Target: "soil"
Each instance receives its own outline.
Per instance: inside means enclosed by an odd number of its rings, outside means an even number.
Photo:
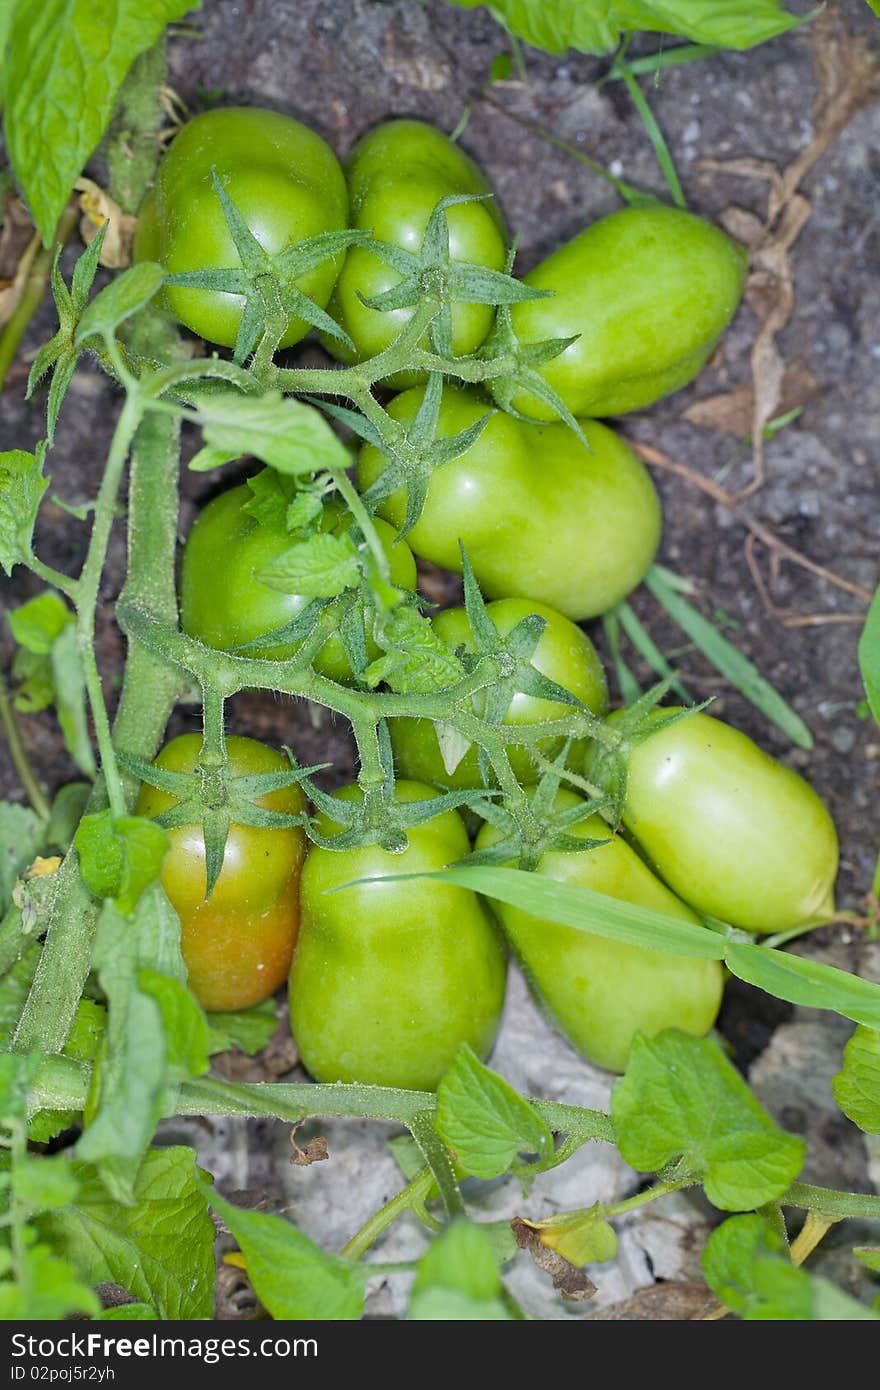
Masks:
[[[520,240],[519,269],[525,270],[584,225],[618,206],[614,191],[573,157],[532,134],[501,108],[535,122],[631,183],[662,194],[663,181],[644,130],[621,84],[593,85],[608,65],[576,54],[559,59],[527,50],[527,80],[498,83],[484,100],[477,95],[506,39],[486,12],[411,0],[209,0],[195,24],[170,42],[170,83],[194,111],[209,99],[270,106],[306,121],[343,153],[372,124],[394,114],[421,117],[450,132],[471,105],[462,144],[484,167]],[[767,480],[746,507],[807,556],[866,589],[875,588],[879,556],[877,459],[880,417],[880,222],[875,191],[880,167],[880,106],[862,109],[804,181],[813,211],[793,249],[795,310],[779,341],[785,360],[803,362],[819,385],[798,418],[766,444]],[[798,710],[815,736],[813,752],[798,752],[692,650],[644,590],[632,601],[660,646],[675,657],[688,689],[810,778],[832,808],[842,841],[840,905],[857,909],[870,886],[877,853],[880,734],[863,713],[856,655],[858,621],[825,621],[862,611],[858,600],[786,562],[776,572],[764,550],[757,554],[776,606],[822,619],[808,626],[785,627],[769,612],[746,563],[744,526],[685,479],[657,471],[666,522],[661,560],[695,582],[702,611],[723,617],[736,643]],[[700,161],[751,155],[785,167],[811,140],[817,80],[809,41],[797,32],[752,52],[667,70],[647,94],[671,146],[691,209],[716,217],[732,202],[763,216],[767,188],[761,180],[707,171]],[[866,1188],[879,1172],[858,1132],[834,1112],[826,1090],[848,1030],[734,984],[719,1025],[768,1105],[792,1128],[809,1131],[817,1180]],[[191,1136],[228,1187],[261,1189],[328,1245],[344,1238],[400,1181],[377,1127],[329,1126],[333,1163],[287,1172],[281,1141],[261,1127],[225,1125],[207,1142],[203,1125]],[[747,382],[756,320],[744,306],[711,365],[693,386],[622,426],[627,433],[735,492],[750,480],[751,451],[739,441],[682,419],[692,402]],[[113,387],[84,362],[74,376],[49,464],[54,490],[69,504],[94,497],[116,409]],[[570,1082],[565,1099],[605,1104],[609,1079],[587,1067],[533,1015],[517,984],[495,1064],[539,1094],[557,1094],[560,1074]],[[647,1218],[623,1239],[619,1269],[594,1272],[606,1305],[659,1278],[695,1279],[692,1237],[708,1214],[683,1200],[668,1216],[677,1239],[660,1243]],[[320,712],[248,694],[230,707],[232,730],[294,745],[306,761],[333,759],[337,782],[352,776],[351,748],[343,729]],[[32,448],[43,432],[43,400],[22,401],[28,363],[54,328],[49,307],[34,319],[0,402],[0,448]],[[592,1159],[564,1166],[567,1197],[578,1204],[633,1190],[636,1175],[589,1148]],[[43,507],[38,532],[39,553],[61,569],[78,566],[87,530],[51,501]],[[102,592],[99,659],[111,694],[124,652],[112,618],[123,558],[121,527],[114,541]],[[75,775],[49,714],[22,720],[27,749],[51,789]],[[880,979],[878,952],[853,928],[834,927],[803,948]],[[540,1317],[568,1317],[543,1276],[517,1275],[525,1304]],[[202,475],[184,475],[183,532],[212,487]],[[850,30],[876,36],[876,21],[862,0],[846,0],[839,9]],[[2,590],[2,604],[12,608],[41,587],[20,568]],[[4,746],[0,748],[0,792],[21,797]],[[383,1286],[373,1294],[373,1312],[393,1312],[400,1298]],[[389,1260],[419,1237],[406,1226],[387,1244]],[[172,732],[197,727],[195,709],[175,713]],[[567,1200],[557,1181],[545,1210]],[[12,644],[3,630],[0,653],[7,666]],[[492,1211],[507,1214],[508,1189]]]

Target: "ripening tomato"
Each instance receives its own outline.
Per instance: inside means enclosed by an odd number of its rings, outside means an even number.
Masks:
[[[575,696],[600,718],[607,708],[607,686],[601,663],[589,637],[567,619],[542,603],[520,599],[501,599],[487,605],[488,615],[501,636],[506,636],[525,618],[535,613],[547,622],[530,662],[540,672]],[[455,731],[440,729],[429,719],[397,718],[388,721],[396,765],[402,777],[457,789],[482,786],[477,750],[473,745],[463,745]],[[563,717],[567,709],[562,703],[516,693],[503,722],[509,725],[529,725]],[[460,647],[474,651],[474,643],[465,608],[452,608],[439,613],[431,620],[435,631],[453,650]],[[534,782],[539,774],[527,745],[508,745],[507,749],[513,771],[521,783]],[[559,753],[563,741],[552,737],[535,746],[544,757],[553,758]],[[583,755],[585,742],[579,741],[571,746],[571,766]],[[475,711],[480,714],[486,700],[482,691],[474,697]]]
[[[206,1010],[243,1010],[269,997],[283,983],[288,971],[299,924],[299,878],[305,851],[305,833],[299,828],[262,828],[232,824],[229,829],[222,868],[209,900],[205,900],[206,880],[204,835],[200,824],[168,829],[169,845],[160,880],[181,921],[181,946],[192,991]],[[290,769],[288,759],[262,743],[245,737],[227,738],[229,776],[244,776]],[[193,772],[202,746],[200,735],[188,734],[172,739],[158,754],[156,766],[173,771]],[[302,789],[293,785],[259,798],[257,805],[293,816],[306,808]],[[144,783],[138,797],[136,815],[155,818],[175,804],[174,796]]]
[[[451,258],[496,270],[504,269],[506,253],[505,226],[487,181],[477,165],[444,133],[418,120],[392,120],[373,129],[354,147],[345,165],[350,197],[352,226],[371,231],[376,238],[417,254],[431,215],[438,202],[451,194],[482,194],[481,200],[452,206],[446,212]],[[369,308],[361,301],[388,292],[401,281],[401,274],[363,245],[349,249],[328,310],[355,343],[355,356],[339,341],[325,336],[325,346],[344,362],[359,361],[376,355],[390,345],[413,315],[413,307],[385,310]],[[493,306],[462,302],[452,307],[452,346],[456,356],[474,351],[492,329],[495,313]],[[403,371],[385,383],[398,389],[424,379],[424,374]]]
[[[627,782],[624,822],[660,876],[687,902],[700,911],[751,932],[774,933],[833,915],[833,888],[838,866],[838,844],[834,823],[822,800],[803,778],[762,751],[746,734],[699,712],[655,732],[626,751]],[[658,719],[669,710],[654,712]]]
[[[723,978],[719,962],[668,953],[609,939],[540,918],[505,903],[492,902],[493,909],[539,1003],[572,1044],[592,1062],[613,1071],[624,1071],[633,1036],[639,1031],[651,1036],[671,1026],[701,1037],[713,1026],[721,1001]],[[535,871],[544,877],[587,889],[698,925],[700,919],[652,874],[636,852],[596,814],[570,828],[571,835],[607,842],[584,852],[546,852]],[[501,833],[486,823],[477,836],[477,851],[496,843]],[[563,790],[557,794],[556,809],[566,809],[579,803],[576,794]]]
[[[463,543],[484,595],[491,598],[516,596],[541,601],[576,622],[598,615],[623,599],[641,581],[653,561],[661,532],[661,514],[656,492],[644,466],[611,430],[594,420],[581,421],[591,452],[565,425],[525,423],[503,412],[496,412],[468,451],[439,467],[431,474],[425,508],[406,539],[417,556],[461,573],[460,539]],[[438,438],[452,436],[480,420],[491,409],[474,391],[445,387],[440,410]],[[363,492],[387,467],[384,456],[369,443],[362,448],[358,464],[358,485]],[[425,394],[419,386],[394,398],[387,409],[392,418],[409,426]],[[380,515],[399,529],[405,517],[405,490],[399,490],[379,504]]]
[[[538,369],[575,416],[609,417],[641,409],[690,382],[703,367],[740,302],[747,265],[746,251],[717,227],[686,211],[658,205],[627,208],[597,221],[553,253],[524,278],[528,286],[554,292],[550,298],[525,301],[512,306],[512,324],[522,344],[579,335],[565,351]],[[536,419],[553,419],[552,409],[530,393],[518,393],[513,406]]]
[[[459,813],[449,810],[408,831],[408,847],[396,855],[377,846],[338,851],[314,845],[305,864],[301,887],[302,925],[290,975],[290,1025],[305,1066],[316,1079],[433,1090],[465,1041],[483,1058],[491,1048],[498,1026],[505,993],[506,957],[496,928],[477,894],[453,885],[430,880],[384,883],[388,876],[437,870],[468,853],[470,845]],[[427,786],[400,780],[395,787],[399,800],[410,803],[436,794]],[[325,835],[338,834],[340,827],[323,815],[317,828]],[[359,788],[350,785],[335,795],[351,801],[361,795]],[[343,887],[365,877],[380,880]]]
[[[212,169],[257,241],[271,256],[310,236],[346,228],[349,202],[344,176],[334,153],[322,138],[296,120],[269,110],[230,107],[204,112],[185,124],[159,165],[154,188],[141,206],[133,259],[160,261],[168,273],[239,267],[240,259],[212,180]],[[164,300],[180,322],[208,341],[232,348],[236,342],[243,307],[242,296],[212,289],[165,286]],[[298,276],[295,287],[325,308],[342,262],[342,254]],[[296,344],[310,329],[304,319],[290,318],[280,346]]]
[[[260,572],[297,544],[296,537],[245,510],[254,495],[246,484],[221,493],[204,507],[190,531],[184,550],[181,577],[181,623],[186,632],[212,647],[227,650],[264,637],[291,621],[312,600],[307,595],[279,591],[259,581]],[[379,518],[374,523],[389,562],[391,584],[414,591],[416,584],[416,569],[410,548]],[[341,683],[352,680],[352,669],[339,636],[332,634],[314,659],[315,671]],[[351,523],[351,517],[331,503],[325,503],[321,529],[338,533]],[[282,659],[295,655],[299,642],[254,649],[251,655]],[[379,655],[379,648],[368,634],[366,651],[371,661]]]

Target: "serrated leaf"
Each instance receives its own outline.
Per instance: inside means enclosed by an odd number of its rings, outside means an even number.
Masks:
[[[483,1065],[468,1044],[462,1044],[451,1067],[438,1086],[435,1126],[459,1164],[468,1174],[486,1179],[508,1172],[520,1153],[536,1154],[543,1161],[554,1151],[551,1132],[531,1106],[501,1077]]]
[[[197,404],[197,410],[206,445],[191,462],[189,468],[204,471],[241,456],[253,455],[285,474],[295,475],[349,468],[351,461],[346,449],[318,410],[300,401],[272,392],[259,397],[243,397],[239,392],[225,391]]]
[[[410,606],[401,604],[376,629],[374,637],[384,654],[367,668],[365,676],[369,684],[377,685],[384,680],[396,693],[428,693],[443,689],[462,677],[465,671],[456,655],[436,633],[430,621]]]
[[[488,1234],[478,1225],[464,1218],[458,1218],[433,1241],[419,1263],[407,1315],[408,1320],[509,1320],[511,1316],[501,1299],[502,1287],[498,1260]]]
[[[244,1211],[227,1202],[206,1184],[203,1189],[210,1203],[225,1222],[237,1241],[245,1258],[248,1276],[260,1300],[275,1319],[310,1320],[357,1320],[361,1317],[368,1267],[323,1251],[293,1225],[281,1217],[265,1213]]]
[[[622,1157],[639,1171],[658,1171],[674,1163],[678,1172],[702,1182],[710,1202],[724,1210],[741,1211],[761,1206],[780,1197],[799,1173],[805,1156],[805,1142],[781,1129],[763,1109],[714,1038],[699,1039],[675,1030],[668,1030],[651,1039],[637,1033],[632,1045],[625,1075],[613,1086],[612,1116]]]
[[[71,1166],[80,1188],[74,1206],[38,1219],[40,1232],[92,1283],[112,1282],[154,1307],[161,1319],[209,1319],[213,1317],[214,1245],[215,1230],[209,1214],[193,1150],[181,1146],[149,1150],[134,1175],[131,1205],[122,1205],[110,1199],[94,1167],[75,1160]]]
[[[74,346],[82,346],[90,336],[100,336],[109,341],[114,337],[117,327],[144,307],[158,292],[165,278],[164,269],[156,262],[141,262],[119,275],[91,301],[80,319],[74,339]]]
[[[30,554],[34,527],[41,499],[49,484],[49,479],[43,476],[42,470],[45,450],[41,447],[36,454],[15,450],[0,454],[0,565],[9,576],[15,564],[25,560]]]
[[[0,1321],[56,1321],[77,1313],[92,1317],[100,1313],[100,1303],[94,1291],[83,1283],[77,1272],[68,1261],[60,1258],[44,1243],[24,1248],[21,1256],[22,1276],[20,1283],[0,1282]]]
[[[255,573],[257,580],[269,588],[283,592],[321,598],[332,598],[358,583],[361,571],[357,551],[350,537],[346,535],[340,537],[326,532],[313,535],[292,545]]]
[[[20,185],[46,245],[51,242],[59,218],[75,181],[107,128],[118,90],[133,60],[156,41],[166,25],[200,6],[200,0],[115,0],[97,5],[91,0],[40,0],[40,4],[18,4],[11,23],[4,72],[6,144]]]
[[[70,1164],[65,1156],[58,1155],[39,1159],[28,1157],[22,1162],[13,1165],[11,1189],[13,1197],[25,1209],[28,1219],[39,1213],[66,1206],[75,1199],[78,1189],[78,1182]]]
[[[846,1045],[842,1069],[833,1079],[834,1096],[843,1113],[866,1133],[880,1134],[880,1030],[859,1026]]]

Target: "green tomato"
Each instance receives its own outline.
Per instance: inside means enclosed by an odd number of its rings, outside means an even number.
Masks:
[[[565,425],[526,423],[500,411],[493,414],[475,443],[462,455],[442,465],[431,475],[424,511],[406,538],[417,556],[461,573],[460,539],[463,543],[484,594],[491,598],[514,596],[541,601],[576,622],[598,615],[622,600],[645,577],[660,541],[661,515],[656,492],[645,468],[628,447],[605,426],[590,420],[581,421],[591,453]],[[475,392],[446,387],[441,404],[437,437],[451,436],[479,421],[490,409]],[[364,445],[358,461],[358,484],[364,491],[387,467],[385,457],[372,445]],[[417,387],[394,398],[387,409],[393,419],[410,425],[425,393]],[[383,501],[378,510],[399,530],[405,517],[405,490],[400,490]]]
[[[505,637],[522,619],[537,613],[547,624],[531,658],[532,665],[544,675],[566,689],[601,718],[608,704],[607,685],[601,663],[590,639],[570,621],[542,603],[513,598],[494,601],[487,606],[488,615],[499,633]],[[482,786],[477,750],[473,745],[463,745],[454,730],[439,730],[430,719],[394,718],[389,724],[396,765],[402,777],[448,787],[469,788]],[[516,693],[503,722],[509,725],[531,725],[562,717],[567,712],[564,704]],[[460,647],[473,651],[475,646],[465,608],[450,608],[432,618],[434,630],[453,650]],[[529,746],[508,744],[507,749],[513,771],[522,784],[536,781],[538,774]],[[561,750],[563,739],[550,738],[535,746],[545,757],[552,758]],[[573,743],[569,760],[573,767],[583,755],[584,741]],[[480,691],[474,701],[476,712],[481,713],[485,699]]]
[[[181,577],[181,621],[185,632],[212,647],[226,650],[254,641],[289,623],[312,599],[304,594],[282,592],[260,582],[259,573],[298,542],[294,536],[261,522],[244,510],[254,495],[246,484],[221,493],[204,507],[190,531],[184,550]],[[410,549],[381,518],[374,524],[389,562],[391,581],[397,587],[415,590],[416,568]],[[332,634],[313,661],[316,672],[340,682],[352,681],[352,669],[339,636]],[[281,660],[296,654],[299,642],[253,650],[251,654]],[[337,507],[325,503],[321,529],[337,531],[346,524]],[[371,661],[379,655],[379,649],[368,635],[367,654]]]
[[[685,211],[661,206],[627,208],[593,224],[552,254],[525,277],[526,285],[554,292],[552,298],[525,301],[512,306],[512,325],[523,345],[553,338],[579,336],[564,352],[539,368],[540,373],[576,416],[614,416],[641,409],[690,382],[703,367],[741,300],[747,262],[746,252],[716,227]],[[537,419],[553,419],[552,409],[529,393],[519,393],[512,405]]]
[[[238,1010],[263,1001],[279,988],[288,973],[299,924],[299,880],[306,844],[304,831],[297,827],[265,828],[232,824],[229,829],[222,868],[210,898],[205,900],[206,872],[204,837],[201,825],[180,826],[167,830],[170,846],[163,864],[161,882],[181,923],[181,946],[191,989],[206,1010]],[[257,740],[232,736],[226,742],[230,777],[289,771],[289,760]],[[155,760],[158,767],[172,771],[194,772],[201,749],[201,736],[188,733],[168,742]],[[302,789],[294,784],[259,798],[257,805],[292,816],[306,809]],[[144,783],[134,813],[154,819],[177,803],[173,795]]]
[[[344,176],[332,149],[315,133],[295,120],[272,111],[233,107],[204,112],[183,127],[159,165],[155,186],[142,207],[134,251],[135,260],[160,260],[168,273],[238,267],[241,262],[212,182],[212,168],[258,242],[270,254],[276,254],[308,237],[346,227],[349,202]],[[215,290],[165,286],[164,303],[181,323],[208,341],[232,348],[236,342],[243,307],[242,296]],[[297,277],[295,286],[325,308],[343,260],[341,255]],[[309,331],[309,324],[297,317],[290,317],[280,346],[295,344]]]
[[[539,918],[507,904],[494,901],[493,908],[533,992],[551,1020],[589,1061],[616,1072],[624,1071],[631,1043],[637,1031],[651,1036],[671,1026],[701,1037],[713,1026],[720,1006],[724,978],[719,962],[676,955],[612,940]],[[582,852],[545,852],[536,870],[540,875],[643,907],[683,921],[698,923],[700,919],[654,876],[635,851],[596,814],[577,824],[570,832],[579,838],[607,840],[604,845]],[[487,823],[479,833],[475,848],[479,850],[496,843],[501,833]],[[578,797],[569,791],[558,792],[557,809],[577,805]]]
[[[343,888],[354,880],[437,870],[468,853],[470,844],[460,815],[450,810],[408,831],[408,848],[395,855],[376,846],[338,852],[317,846],[310,851],[301,886],[302,925],[290,976],[290,1015],[292,1031],[305,1066],[316,1079],[433,1090],[465,1041],[482,1057],[488,1056],[497,1030],[505,993],[506,959],[496,928],[480,899],[468,890],[431,880],[363,883]],[[409,802],[435,795],[429,787],[403,781],[397,783],[398,800]],[[337,834],[339,827],[323,815],[318,826],[323,835]],[[335,795],[353,801],[361,792],[351,785]]]
[[[833,915],[833,891],[838,865],[838,844],[834,824],[824,803],[804,779],[760,750],[744,733],[700,712],[657,731],[627,750],[625,824],[653,866],[675,892],[699,911],[751,932],[774,933]],[[669,710],[654,712],[657,719]]]
[[[477,165],[443,133],[417,120],[394,120],[376,127],[355,146],[346,163],[353,227],[371,231],[376,238],[417,254],[430,217],[437,203],[447,195],[480,194],[483,200],[451,207],[446,214],[452,258],[503,271],[506,254],[506,229],[488,183]],[[328,335],[324,346],[343,361],[360,361],[378,354],[391,344],[415,312],[412,307],[384,311],[366,307],[362,301],[383,294],[400,282],[400,274],[365,247],[350,247],[328,311],[355,343],[356,355]],[[455,355],[471,353],[484,341],[493,326],[495,311],[491,305],[456,303],[452,309],[452,344]],[[386,384],[398,389],[424,379],[424,374],[409,371],[390,378]]]

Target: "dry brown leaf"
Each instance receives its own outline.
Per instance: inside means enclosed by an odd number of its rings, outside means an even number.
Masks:
[[[316,1162],[329,1160],[330,1156],[326,1139],[322,1136],[316,1136],[307,1142],[303,1148],[296,1143],[296,1137],[298,1126],[294,1126],[289,1135],[292,1151],[289,1163],[295,1166],[309,1166]]]
[[[528,1251],[537,1267],[551,1276],[553,1285],[566,1300],[579,1301],[592,1297],[597,1287],[586,1274],[568,1261],[556,1251],[547,1247],[541,1240],[539,1231],[518,1216],[511,1221],[511,1229],[519,1247]]]
[[[743,440],[750,436],[754,417],[755,401],[753,384],[747,384],[733,391],[710,396],[696,402],[685,411],[681,418],[692,424]],[[803,360],[799,359],[786,367],[782,382],[778,413],[786,413],[806,404],[823,390],[822,385]]]
[[[81,176],[73,186],[80,195],[79,202],[83,215],[80,224],[80,232],[86,245],[90,245],[106,221],[107,225],[98,263],[107,268],[118,269],[129,267],[131,261],[131,252],[137,218],[123,212],[108,193],[92,180]]]
[[[4,203],[4,219],[0,237],[0,327],[12,317],[23,295],[32,263],[40,248],[41,241],[24,206],[16,196],[7,196]]]
[[[592,1316],[592,1320],[701,1320],[717,1306],[717,1301],[705,1284],[699,1282],[681,1281],[673,1281],[657,1284],[639,1290],[629,1299],[597,1310]]]

